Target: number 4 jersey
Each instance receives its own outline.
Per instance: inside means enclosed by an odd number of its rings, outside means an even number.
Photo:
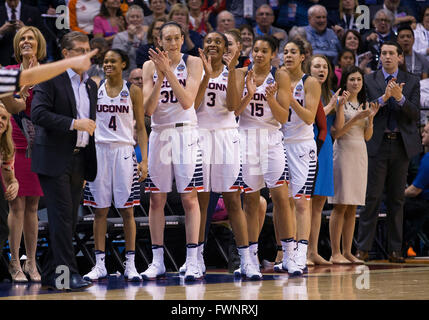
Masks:
[[[264,81],[261,85],[257,87],[254,95],[251,100],[249,104],[240,116],[239,121],[239,125],[240,129],[261,129],[261,128],[278,130],[282,125],[275,119],[273,115],[266,99],[265,91],[268,86],[275,84],[275,77],[276,68],[272,67],[271,71],[269,72]],[[247,88],[245,88],[244,93],[245,95],[247,92]]]
[[[122,143],[134,145],[135,141],[133,137],[133,122],[134,124],[133,106],[128,85],[124,79],[122,89],[117,97],[109,97],[105,86],[106,82],[102,82],[98,91],[95,138],[95,143]]]

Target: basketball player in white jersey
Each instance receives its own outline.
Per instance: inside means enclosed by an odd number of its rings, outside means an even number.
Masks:
[[[97,178],[92,182],[87,182],[84,193],[84,204],[95,207],[95,217],[93,226],[95,247],[96,264],[89,273],[85,275],[84,279],[92,281],[107,277],[107,271],[105,265],[105,240],[107,228],[107,216],[113,199],[115,207],[119,209],[124,223],[126,257],[124,277],[130,281],[142,281],[141,275],[136,271],[134,260],[135,256],[135,247],[136,227],[134,217],[133,206],[140,204],[140,188],[139,183],[145,179],[147,174],[147,135],[144,123],[144,115],[142,91],[134,85],[127,86],[127,81],[122,78],[122,71],[128,68],[129,63],[128,56],[123,52],[117,49],[111,49],[105,53],[103,65],[106,80],[101,83],[98,92],[95,138],[97,157]],[[138,142],[142,152],[142,161],[137,164],[134,148],[135,143],[133,135],[134,127],[134,117],[136,121],[136,130]]]
[[[197,119],[194,103],[202,77],[203,67],[200,58],[185,55],[180,52],[184,39],[184,32],[176,22],[167,22],[160,29],[160,43],[164,51],[158,50],[150,50],[150,60],[143,65],[143,93],[145,97],[145,108],[147,115],[151,115],[151,125],[152,129],[149,140],[148,175],[146,182],[146,190],[151,192],[150,197],[149,222],[152,245],[153,259],[148,269],[141,274],[145,280],[153,280],[164,276],[165,272],[163,242],[164,244],[164,227],[165,223],[164,210],[168,192],[172,192],[172,183],[175,178],[177,190],[180,194],[185,214],[186,244],[187,248],[185,280],[196,280],[203,276],[197,264],[197,251],[200,220],[200,212],[197,195],[197,190],[202,191],[203,187],[201,159],[198,143]]]
[[[305,58],[304,44],[299,40],[291,40],[286,45],[284,49],[284,65],[291,80],[291,85],[292,95],[287,122],[282,126],[282,130],[284,137],[284,141],[289,170],[289,195],[295,207],[296,223],[296,246],[294,252],[294,261],[299,269],[294,273],[299,274],[305,273],[307,266],[307,249],[311,223],[311,204],[310,200],[315,178],[317,159],[317,147],[314,138],[313,126],[320,97],[321,91],[320,85],[316,79],[303,73],[302,68],[302,64]]]
[[[245,93],[236,114],[240,116],[239,125],[242,148],[242,176],[244,187],[244,209],[247,219],[249,246],[252,267],[258,270],[259,278],[263,278],[259,271],[258,250],[258,241],[260,228],[258,218],[258,211],[260,191],[265,185],[269,188],[273,203],[278,208],[279,218],[279,230],[282,243],[285,250],[289,242],[293,241],[292,215],[288,199],[287,172],[287,168],[284,149],[282,142],[283,136],[280,130],[281,124],[286,122],[288,115],[288,108],[290,101],[290,80],[287,73],[271,66],[271,61],[275,56],[276,44],[271,37],[264,36],[256,39],[252,49],[252,56],[255,62],[252,69],[243,68],[237,74],[238,81],[242,89],[246,83]],[[292,261],[286,252],[283,257],[284,265],[293,270]],[[236,275],[247,274],[242,265],[241,268],[235,271]]]
[[[204,76],[199,88],[195,104],[198,120],[198,125],[200,133],[200,143],[203,153],[204,192],[198,193],[201,215],[198,257],[200,268],[204,271],[203,249],[205,238],[207,211],[210,198],[210,191],[222,194],[235,237],[237,247],[241,257],[241,264],[249,264],[249,253],[246,218],[242,209],[240,196],[241,190],[239,177],[240,171],[240,148],[238,126],[234,112],[240,103],[240,97],[236,80],[235,69],[240,52],[239,50],[229,55],[224,56],[228,48],[228,40],[224,34],[214,31],[206,35],[204,39],[204,50],[200,50],[200,56],[203,62],[204,70]],[[257,273],[248,268],[246,275],[250,278]],[[186,263],[179,271],[184,272],[186,268]]]

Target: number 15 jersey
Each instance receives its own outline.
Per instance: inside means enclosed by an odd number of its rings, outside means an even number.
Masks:
[[[95,142],[98,143],[122,143],[132,145],[136,144],[133,136],[134,124],[133,106],[128,86],[126,80],[123,80],[123,86],[118,96],[114,97],[109,97],[105,86],[106,82],[103,82],[98,90],[97,112],[96,117]]]
[[[274,76],[276,71],[276,67],[272,67],[271,71],[269,72],[264,81],[261,85],[257,87],[254,95],[250,101],[249,105],[245,109],[241,114],[239,120],[239,125],[240,129],[261,129],[261,128],[277,130],[281,128],[281,124],[275,119],[271,111],[271,109],[266,99],[265,91],[268,86],[275,84],[275,80]],[[247,92],[247,88],[245,88],[244,93],[245,95]]]

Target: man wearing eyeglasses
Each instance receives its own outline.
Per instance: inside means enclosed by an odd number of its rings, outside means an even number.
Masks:
[[[81,200],[84,180],[93,181],[97,173],[94,135],[97,98],[97,85],[81,70],[70,68],[58,76],[35,87],[31,113],[36,132],[32,153],[32,171],[37,173],[44,193],[48,213],[49,231],[49,247],[48,256],[42,269],[42,285],[48,288],[67,290],[80,290],[92,285],[80,276],[76,261],[73,244],[73,238],[78,216],[78,208]],[[81,56],[90,51],[88,37],[80,32],[70,32],[64,36],[61,42],[62,55],[66,58]]]
[[[274,37],[279,40],[280,44],[279,45],[279,52],[283,52],[283,49],[287,41],[287,36],[286,32],[282,29],[274,27],[273,28],[273,24],[275,19],[274,13],[270,5],[266,4],[259,7],[256,12],[256,25],[254,29],[255,36],[260,36],[269,35]]]
[[[363,36],[365,51],[371,51],[373,58],[369,65],[372,70],[377,70],[380,66],[379,67],[380,53],[380,49],[382,44],[387,41],[396,41],[396,36],[392,29],[392,24],[394,20],[394,16],[386,9],[380,9],[375,15],[373,22],[375,29],[373,29],[368,32]]]

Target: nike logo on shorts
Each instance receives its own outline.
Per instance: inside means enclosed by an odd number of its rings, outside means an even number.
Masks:
[[[129,157],[124,157],[125,161],[126,160],[132,156],[127,156]]]

